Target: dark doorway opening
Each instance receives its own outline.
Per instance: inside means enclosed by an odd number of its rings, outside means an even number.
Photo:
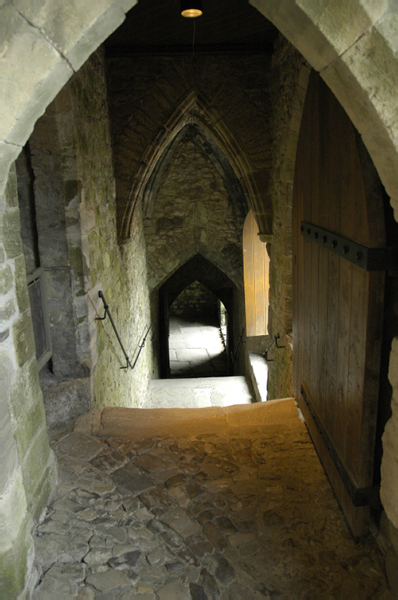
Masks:
[[[160,370],[162,378],[179,377],[196,377],[227,376],[232,374],[230,359],[230,350],[233,346],[233,300],[235,284],[218,267],[198,253],[190,259],[167,280],[159,290],[159,330]],[[221,315],[227,313],[228,317],[221,322]],[[196,353],[189,350],[201,350]],[[220,310],[220,302],[224,308]]]
[[[199,281],[195,281],[182,291],[172,304],[169,313],[169,344],[170,374],[171,378],[184,377],[220,377],[229,375],[228,359],[221,331],[220,310],[220,302],[215,294]]]

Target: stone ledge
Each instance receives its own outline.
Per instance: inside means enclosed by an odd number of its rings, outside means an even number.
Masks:
[[[253,353],[249,353],[249,357],[250,373],[251,378],[254,389],[257,402],[262,402],[267,401],[268,397],[267,382],[268,384],[268,367],[267,363],[264,358],[257,354]]]

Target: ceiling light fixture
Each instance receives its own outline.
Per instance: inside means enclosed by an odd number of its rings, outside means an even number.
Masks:
[[[197,18],[203,14],[202,5],[202,0],[181,0],[181,16],[188,18]]]

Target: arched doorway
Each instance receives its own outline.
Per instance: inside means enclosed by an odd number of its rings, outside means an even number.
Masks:
[[[169,327],[170,317],[170,309],[173,303],[183,291],[187,289],[192,283],[197,282],[206,287],[217,298],[223,303],[229,315],[227,329],[228,345],[226,349],[229,363],[228,370],[232,370],[230,359],[231,353],[234,348],[234,332],[238,327],[236,312],[234,315],[234,294],[235,284],[217,267],[201,255],[197,254],[180,267],[159,289],[159,333],[160,367],[161,377],[166,378],[170,377]]]

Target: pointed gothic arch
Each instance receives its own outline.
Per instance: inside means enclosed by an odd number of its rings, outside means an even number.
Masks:
[[[229,315],[227,336],[229,347],[233,348],[234,341],[233,337],[234,293],[236,286],[230,278],[220,269],[201,254],[195,254],[177,269],[163,284],[159,289],[159,329],[160,363],[161,377],[166,378],[170,376],[169,361],[168,329],[169,319],[169,310],[173,302],[183,290],[196,281],[200,282],[212,292],[224,305]]]
[[[120,208],[123,213],[119,229],[119,236],[121,240],[126,240],[130,236],[133,218],[136,207],[140,202],[144,202],[144,211],[150,204],[151,190],[157,179],[157,174],[161,173],[163,163],[174,142],[186,127],[193,126],[204,132],[207,138],[226,158],[240,186],[249,206],[253,209],[258,221],[260,230],[265,235],[272,235],[272,207],[270,201],[268,206],[264,201],[265,196],[262,183],[249,157],[233,134],[228,128],[214,108],[210,109],[211,103],[193,90],[183,100],[156,137],[148,145],[143,155],[140,168],[136,174],[129,196],[128,203]]]

